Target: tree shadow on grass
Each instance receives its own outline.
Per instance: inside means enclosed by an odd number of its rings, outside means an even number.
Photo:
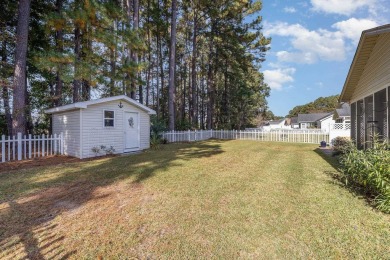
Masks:
[[[58,231],[58,224],[54,223],[56,218],[64,213],[68,213],[76,210],[86,203],[92,201],[96,201],[98,207],[99,200],[104,200],[108,195],[97,195],[96,190],[113,184],[119,181],[130,178],[136,183],[141,183],[147,179],[153,177],[157,172],[162,173],[172,167],[181,167],[184,161],[214,156],[223,153],[221,146],[221,141],[208,141],[184,144],[171,144],[162,146],[160,150],[154,151],[150,150],[140,154],[101,159],[94,161],[74,163],[53,167],[41,167],[20,172],[14,172],[0,175],[0,257],[5,259],[22,258],[34,259],[53,258],[65,259],[76,253],[78,249],[62,247],[63,242],[66,237]],[[42,175],[47,177],[41,179]]]

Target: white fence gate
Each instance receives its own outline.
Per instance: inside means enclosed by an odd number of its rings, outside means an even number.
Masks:
[[[16,136],[8,136],[2,135],[0,142],[1,162],[5,162],[15,160],[20,160],[29,159],[48,156],[58,154],[64,154],[64,147],[63,136],[62,134],[58,135],[57,134],[51,135],[32,136],[31,134],[22,136],[19,132]]]
[[[201,130],[197,131],[178,131],[164,132],[161,136],[171,143],[174,142],[189,142],[196,141],[205,140],[213,138],[220,139],[232,139],[245,140],[268,141],[284,142],[303,143],[307,143],[320,144],[321,140],[329,144],[329,133],[324,132],[317,130],[278,130],[267,132],[266,131],[250,130],[241,131],[235,130]]]

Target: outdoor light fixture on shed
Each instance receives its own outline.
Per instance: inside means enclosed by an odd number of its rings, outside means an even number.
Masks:
[[[123,108],[123,105],[121,101],[120,101],[118,105],[119,108]]]

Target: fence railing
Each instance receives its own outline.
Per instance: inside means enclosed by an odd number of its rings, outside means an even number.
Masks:
[[[31,134],[22,136],[19,132],[16,136],[8,136],[2,135],[0,142],[1,162],[5,162],[9,161],[18,160],[30,159],[39,157],[43,157],[58,154],[64,154],[64,148],[63,135],[61,134],[32,136]]]
[[[329,129],[334,130],[350,130],[351,128],[351,124],[349,123],[333,123],[335,124],[331,124],[331,128]]]
[[[322,132],[315,130],[279,130],[269,131],[247,130],[242,131],[236,130],[200,130],[196,131],[179,131],[163,132],[162,137],[171,143],[174,142],[189,142],[205,140],[213,138],[220,139],[232,139],[245,140],[268,141],[283,142],[306,143],[313,143],[318,144],[322,141],[329,143],[329,133]]]

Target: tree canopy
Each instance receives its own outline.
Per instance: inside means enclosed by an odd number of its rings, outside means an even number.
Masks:
[[[318,113],[327,112],[331,112],[337,108],[339,103],[338,101],[339,97],[339,95],[331,95],[333,96],[324,97],[320,97],[313,101],[306,104],[302,105],[295,106],[292,110],[290,110],[288,115],[286,116],[289,117],[293,117],[298,115],[299,114]]]
[[[266,97],[271,93],[260,70],[271,41],[262,34],[261,1],[243,0],[190,1],[148,0],[31,0],[28,23],[28,36],[22,39],[27,44],[26,63],[24,70],[15,81],[15,73],[18,23],[28,16],[18,15],[18,10],[24,4],[30,4],[30,0],[3,0],[0,5],[1,19],[0,23],[1,73],[1,104],[0,111],[3,115],[2,133],[12,133],[12,121],[26,119],[22,124],[25,132],[34,133],[50,131],[50,116],[43,114],[44,109],[90,99],[124,94],[157,111],[157,120],[168,126],[168,119],[171,114],[175,129],[242,128],[252,124],[254,119],[267,105]],[[16,118],[12,110],[16,107],[21,108],[22,117]],[[18,86],[18,92],[11,92],[12,85]]]

